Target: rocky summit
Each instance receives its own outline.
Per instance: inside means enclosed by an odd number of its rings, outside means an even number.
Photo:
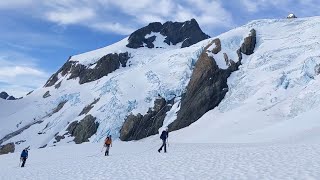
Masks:
[[[159,33],[165,37],[163,42],[169,45],[175,45],[182,42],[181,48],[188,47],[198,42],[211,37],[203,33],[195,19],[191,19],[190,21],[182,22],[172,22],[170,21],[163,24],[159,22],[150,23],[149,25],[138,30],[132,33],[129,37],[127,47],[132,48],[138,48],[142,47],[155,48],[154,42],[157,36],[154,35],[146,37],[148,34],[155,33]]]

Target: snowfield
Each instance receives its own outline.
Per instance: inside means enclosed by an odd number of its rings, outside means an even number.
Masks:
[[[159,179],[197,179],[202,180],[206,179],[229,180],[235,179],[239,180],[244,179],[262,180],[279,179],[283,180],[300,179],[319,179],[320,175],[320,144],[273,144],[269,145],[265,144],[211,144],[189,143],[170,143],[167,154],[157,152],[157,149],[160,145],[159,138],[142,142],[134,142],[128,143],[118,142],[114,143],[111,149],[109,157],[105,157],[101,151],[101,144],[90,143],[79,145],[72,145],[41,149],[31,150],[25,168],[18,168],[19,158],[19,153],[0,156],[0,179],[8,180],[15,179],[30,179],[35,180],[54,179],[80,179],[91,180],[95,179],[99,180],[106,179],[122,180],[131,179],[142,180]]]

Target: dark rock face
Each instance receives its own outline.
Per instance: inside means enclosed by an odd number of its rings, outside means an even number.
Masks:
[[[44,145],[40,147],[39,148],[39,149],[47,147],[47,144]]]
[[[7,100],[16,100],[16,98],[12,96],[9,96],[9,94],[5,92],[1,92],[0,94],[0,98]]]
[[[82,84],[89,82],[91,82],[99,79],[120,68],[120,64],[123,68],[127,66],[127,62],[130,58],[128,52],[124,52],[126,53],[118,53],[120,54],[114,53],[108,54],[106,55],[96,62],[96,66],[92,69],[88,68],[88,67],[78,63],[74,61],[68,61],[54,74],[50,78],[45,85],[45,87],[49,87],[53,85],[60,79],[58,79],[58,75],[60,72],[62,76],[65,76],[68,72],[70,75],[68,79],[80,78],[79,79],[79,83]],[[56,89],[60,87],[61,83],[60,81],[55,87]]]
[[[89,138],[96,133],[99,125],[99,123],[95,122],[96,118],[91,115],[87,115],[79,122],[76,121],[71,123],[68,127],[67,130],[71,135],[75,137],[73,141],[77,144],[90,141],[87,139]]]
[[[245,38],[243,44],[241,46],[240,50],[243,54],[250,55],[254,53],[254,49],[256,44],[256,33],[255,29],[251,29],[250,32],[249,36]]]
[[[26,94],[27,96],[33,93],[33,91],[31,91]]]
[[[231,74],[232,72],[236,71],[241,64],[242,56],[241,52],[249,55],[253,53],[255,46],[256,41],[255,32],[251,30],[251,33],[249,37],[245,38],[245,40],[237,52],[238,54],[238,62],[236,63],[232,60],[228,58],[227,54],[224,55],[224,58],[229,66],[227,69],[220,69],[213,58],[208,56],[207,51],[212,51],[207,49],[216,41],[211,42],[205,49],[196,63],[189,84],[188,84],[186,93],[182,97],[181,103],[181,107],[177,115],[177,119],[169,125],[169,130],[171,131],[180,129],[188,126],[192,123],[196,121],[207,112],[218,106],[224,97],[228,90],[227,79]]]
[[[0,94],[0,98],[5,99],[7,99],[9,95],[5,92],[1,92]]]
[[[129,58],[130,58],[128,53],[126,52],[127,53],[123,53],[117,54],[118,53],[110,54],[109,54],[103,57],[98,61],[97,61],[96,65],[94,69],[88,69],[86,68],[82,65],[78,65],[78,68],[73,69],[76,71],[71,71],[71,75],[69,79],[76,78],[74,77],[78,77],[80,78],[79,83],[82,84],[89,82],[91,82],[99,79],[120,68],[120,64],[122,67],[126,67],[126,64]]]
[[[155,23],[151,23],[147,26],[140,29],[139,29],[130,35],[128,40],[129,42],[126,47],[135,48],[143,47],[143,43],[147,44],[147,47],[152,48],[154,47],[153,43],[152,43],[155,39],[155,37],[151,37],[147,39],[145,37],[146,35],[151,33],[152,32],[160,32],[160,28],[161,30],[163,26],[160,22],[153,22]]]
[[[50,93],[50,91],[47,91],[43,96],[43,98],[47,98],[51,96]]]
[[[62,82],[61,81],[54,86],[56,90],[57,89],[60,88]]]
[[[204,33],[203,33],[195,19],[191,19],[190,21],[182,22],[172,22],[170,21],[163,24],[159,22],[151,23],[147,26],[140,29],[132,33],[129,37],[127,47],[136,49],[144,46],[145,43],[148,48],[154,48],[153,40],[154,41],[156,37],[152,36],[148,38],[144,37],[152,32],[159,33],[167,38],[163,41],[169,45],[171,44],[175,45],[178,43],[182,42],[181,48],[190,46],[205,39],[210,37]]]
[[[158,133],[158,129],[163,126],[162,125],[167,112],[171,109],[174,100],[173,99],[167,102],[165,99],[161,98],[162,99],[157,99],[155,100],[153,109],[150,108],[147,113],[148,114],[143,115],[139,114],[135,115],[131,114],[127,117],[120,131],[120,139],[123,141],[138,140]]]
[[[59,142],[63,139],[65,139],[65,135],[69,134],[68,133],[64,133],[66,134],[59,136],[61,135],[56,135],[55,138],[56,141],[52,143],[56,143]]]
[[[63,101],[59,103],[57,107],[53,109],[51,113],[48,115],[49,117],[53,115],[55,113],[59,112],[64,106],[67,102],[68,101]]]
[[[63,77],[65,75],[70,71],[71,67],[77,62],[71,61],[68,60],[56,73],[52,75],[46,83],[44,87],[48,87],[53,86],[59,79],[58,80],[58,75],[60,72]],[[70,60],[70,57],[69,58]]]
[[[12,96],[10,96],[6,99],[9,100],[16,100],[16,98]]]
[[[13,153],[15,151],[15,147],[14,143],[8,143],[8,144],[1,146],[0,147],[0,155],[11,153]]]
[[[217,54],[221,51],[221,42],[219,38],[217,38],[213,40],[213,42],[216,46],[216,47],[212,49],[212,53]]]
[[[291,13],[291,15],[290,13],[287,17],[287,19],[294,19],[298,17],[296,15]]]
[[[89,105],[85,107],[84,108],[80,113],[79,116],[84,115],[82,114],[87,114],[94,106],[93,105],[97,103],[100,99],[99,97],[98,99],[96,99]]]

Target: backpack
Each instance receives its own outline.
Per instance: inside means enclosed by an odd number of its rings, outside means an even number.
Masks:
[[[111,138],[107,137],[105,141],[105,145],[110,145],[112,142]]]
[[[165,140],[167,137],[167,132],[166,131],[162,131],[161,136],[160,134],[160,139]]]

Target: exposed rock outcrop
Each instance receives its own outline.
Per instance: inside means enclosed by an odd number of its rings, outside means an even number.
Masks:
[[[33,89],[32,91],[29,92],[25,95],[27,96],[33,93]]]
[[[196,121],[207,112],[218,106],[224,97],[228,90],[227,79],[231,74],[232,72],[236,71],[241,64],[242,56],[241,52],[248,55],[252,54],[255,47],[256,41],[256,34],[255,30],[251,30],[249,37],[245,38],[244,42],[241,46],[237,52],[238,54],[238,60],[236,64],[233,60],[228,58],[227,54],[223,56],[225,60],[228,65],[228,69],[220,69],[213,58],[207,54],[208,49],[212,44],[218,41],[213,41],[204,49],[195,65],[189,84],[188,84],[186,93],[182,97],[181,103],[181,107],[177,115],[177,119],[169,125],[169,131],[176,130],[189,126],[192,123]]]
[[[76,121],[71,123],[68,127],[67,130],[71,136],[75,137],[74,140],[75,143],[78,144],[85,142],[88,142],[90,137],[96,133],[99,125],[99,123],[95,122],[96,118],[91,115],[87,115],[79,122]]]
[[[54,86],[56,90],[57,89],[60,88],[62,82],[61,81]]]
[[[251,29],[250,32],[249,36],[245,38],[243,44],[241,46],[240,50],[243,54],[248,55],[250,55],[254,53],[254,49],[256,44],[256,33],[255,29]]]
[[[217,38],[213,40],[213,44],[215,44],[215,48],[212,49],[212,53],[217,54],[221,51],[221,42],[219,38]]]
[[[51,113],[48,115],[49,117],[53,115],[55,113],[59,112],[64,106],[67,102],[66,100],[61,102],[57,105],[57,107],[53,109]]]
[[[173,99],[167,102],[165,99],[161,98],[155,100],[153,108],[148,110],[147,114],[143,115],[139,114],[135,115],[131,114],[127,117],[120,131],[120,139],[124,141],[137,140],[153,135],[157,134],[160,127],[162,127],[164,119],[166,115],[166,114],[171,108],[174,100]]]
[[[51,96],[50,93],[50,91],[47,91],[43,96],[43,98],[47,98]]]
[[[292,13],[288,15],[287,18],[288,19],[294,19],[298,17],[294,14]]]
[[[9,94],[5,92],[1,92],[0,94],[0,98],[7,100],[15,100],[18,99],[13,96],[10,96]]]
[[[15,151],[15,147],[14,143],[8,143],[8,144],[1,146],[0,147],[0,155],[11,153],[13,153]]]
[[[124,52],[126,53],[111,53],[104,56],[96,62],[94,68],[90,68],[77,62],[73,61],[67,61],[56,73],[51,76],[45,85],[45,87],[49,87],[53,85],[59,80],[58,76],[61,72],[61,76],[65,76],[68,72],[70,75],[67,80],[72,79],[79,78],[79,83],[82,84],[89,82],[91,82],[99,79],[120,68],[120,64],[123,68],[127,66],[127,62],[130,58],[128,52]],[[59,82],[55,87],[55,88],[59,88],[61,84],[57,85],[62,82]]]
[[[63,134],[65,135],[55,135],[55,140],[57,140],[52,143],[55,143],[59,142],[63,139],[65,139],[65,137],[68,133]]]
[[[82,114],[86,114],[94,107],[94,103],[95,104],[101,99],[99,98],[97,99],[96,99],[89,105],[85,107],[84,108],[80,113],[79,116],[84,115]]]
[[[10,96],[6,99],[9,100],[15,100],[18,99],[13,96]],[[20,99],[21,99],[21,98],[20,97]]]
[[[171,44],[175,45],[178,43],[182,42],[181,48],[190,46],[205,39],[210,37],[204,33],[203,33],[195,19],[191,19],[190,21],[182,22],[172,22],[170,21],[163,24],[159,22],[150,23],[149,25],[138,30],[132,33],[129,37],[127,47],[136,49],[137,48],[144,47],[144,43],[149,48],[154,48],[153,40],[157,37],[153,36],[147,38],[145,37],[153,32],[159,33],[167,38],[163,41],[169,45]]]
[[[9,95],[5,92],[1,92],[0,94],[0,98],[5,99],[7,99]]]

